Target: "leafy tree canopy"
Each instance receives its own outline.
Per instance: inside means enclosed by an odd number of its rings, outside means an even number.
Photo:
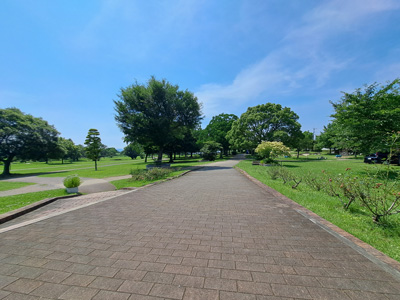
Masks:
[[[268,103],[250,107],[243,113],[239,119],[233,122],[232,129],[228,132],[227,137],[233,147],[239,149],[255,149],[257,145],[264,141],[280,141],[289,146],[293,144],[298,136],[301,135],[301,126],[298,122],[298,115],[286,107],[282,107],[281,105],[272,103]]]
[[[137,143],[131,143],[125,147],[123,151],[123,154],[131,158],[132,159],[136,159],[136,158],[144,153],[144,149],[143,146]]]
[[[178,138],[183,138],[186,131],[195,128],[199,123],[201,119],[201,107],[193,93],[187,91],[180,91],[178,85],[173,85],[165,80],[158,81],[153,76],[146,85],[136,83],[126,88],[121,88],[118,101],[114,101],[116,113],[117,113],[115,118],[120,128],[125,135],[125,142],[137,142],[145,146],[157,146],[159,153],[157,158],[161,161],[164,148]]]
[[[229,141],[226,137],[227,133],[231,130],[233,122],[239,119],[235,114],[227,114],[223,113],[216,116],[215,115],[205,129],[204,133],[206,140],[211,141],[215,141],[221,144],[223,148],[225,154],[227,154],[230,146]]]
[[[400,80],[396,79],[390,83],[380,86],[376,83],[370,85],[366,85],[363,89],[358,89],[353,93],[343,93],[341,100],[336,103],[331,102],[335,111],[332,116],[337,125],[338,130],[337,134],[340,136],[345,148],[355,151],[359,150],[364,153],[373,152],[387,148],[388,137],[394,132],[400,132],[400,95],[399,91],[400,85]]]
[[[105,146],[102,151],[102,156],[104,157],[108,157],[112,158],[113,156],[117,156],[119,153],[117,149],[113,147],[107,147]]]
[[[0,109],[0,159],[4,164],[3,175],[9,175],[11,162],[16,157],[24,159],[42,159],[57,146],[57,141],[58,131],[52,126],[42,119],[34,117],[28,114],[25,114],[16,108],[7,108],[5,109]]]

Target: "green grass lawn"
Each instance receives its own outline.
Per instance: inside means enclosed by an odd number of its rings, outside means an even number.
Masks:
[[[10,182],[0,181],[0,191],[5,191],[20,188],[25,186],[34,185],[35,183],[17,182]]]
[[[268,167],[253,165],[250,159],[239,163],[237,167],[242,169],[255,178],[303,206],[367,243],[400,262],[400,214],[389,217],[383,225],[378,225],[372,222],[371,214],[357,202],[351,205],[349,210],[344,210],[339,200],[324,193],[315,191],[310,188],[304,183],[300,183],[297,189],[293,189],[289,183],[285,184],[280,179],[272,180],[267,172]],[[378,165],[366,165],[359,159],[343,160],[332,159],[326,160],[311,160],[304,162],[290,160],[283,162],[283,166],[287,167],[292,172],[300,177],[309,172],[315,174],[322,173],[322,169],[332,174],[344,173],[347,168],[351,168],[352,174],[357,174],[364,175],[369,172],[374,172],[384,168],[386,166]]]
[[[2,214],[22,207],[44,199],[49,198],[68,195],[65,189],[58,189],[56,190],[52,190],[40,192],[29,193],[18,195],[0,197],[0,214]]]
[[[81,159],[78,161],[71,162],[67,161],[62,162],[57,160],[52,160],[47,164],[44,162],[34,162],[30,161],[26,162],[13,162],[11,165],[11,174],[22,174],[52,171],[65,170],[79,168],[90,167],[94,167],[94,162],[90,160],[86,159]],[[108,158],[102,158],[99,163],[102,164],[114,164],[130,162],[131,160],[128,156],[119,156],[118,157]]]

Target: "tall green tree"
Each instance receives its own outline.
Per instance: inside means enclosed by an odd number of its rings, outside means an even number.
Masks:
[[[100,134],[98,130],[96,129],[90,129],[88,132],[86,139],[84,144],[86,145],[85,151],[86,153],[86,157],[93,160],[95,163],[95,169],[97,172],[97,161],[100,159],[102,150],[104,148],[102,143],[101,142]]]
[[[137,143],[129,143],[124,149],[122,153],[132,159],[136,159],[136,158],[144,153],[144,149],[143,146]]]
[[[82,156],[81,150],[77,144],[76,146],[72,140],[73,139],[64,139],[64,147],[66,148],[67,152],[66,157],[65,155],[64,159],[70,159],[76,161]]]
[[[231,130],[233,122],[239,119],[236,115],[232,114],[227,114],[223,113],[213,117],[210,122],[207,126],[204,131],[207,141],[215,141],[222,145],[223,151],[220,152],[222,157],[222,152],[227,156],[230,146],[229,140],[227,138],[227,133]]]
[[[42,159],[57,146],[57,141],[58,131],[46,121],[40,118],[33,117],[33,115],[25,114],[16,108],[8,108],[4,109],[0,109],[0,161],[4,163],[3,175],[10,175],[10,167],[14,158],[18,157],[22,159]]]
[[[385,149],[388,147],[387,142],[388,136],[394,132],[400,132],[400,79],[396,79],[386,85],[380,86],[376,83],[370,85],[366,85],[363,89],[358,89],[352,93],[343,93],[341,100],[335,103],[331,102],[335,111],[332,116],[340,129],[343,137],[341,141],[345,143],[345,148],[355,151],[359,150],[363,153],[367,153]]]
[[[231,145],[237,149],[248,149],[253,151],[257,146],[259,144],[264,141],[279,141],[288,146],[293,146],[301,133],[301,126],[298,122],[298,115],[286,107],[282,107],[281,105],[272,103],[267,103],[251,107],[249,107],[246,112],[241,115],[239,119],[233,122],[231,130],[228,132],[227,137]]]
[[[153,76],[146,85],[136,83],[126,88],[122,88],[118,96],[120,100],[115,101],[116,119],[119,127],[125,135],[125,142],[137,142],[145,146],[156,146],[158,150],[158,160],[161,161],[163,152],[165,147],[177,139],[182,139],[187,131],[194,128],[198,125],[201,119],[201,107],[196,97],[189,90],[183,91],[179,90],[179,86],[171,84],[165,80],[156,80]]]
[[[112,158],[114,156],[118,155],[118,153],[119,153],[117,149],[113,147],[106,147],[103,151],[104,157],[108,157]]]
[[[340,148],[342,146],[340,142],[343,138],[340,137],[341,130],[338,127],[335,121],[334,121],[323,127],[325,128],[317,138],[317,146],[320,148],[328,148],[330,149],[330,153],[332,153],[332,149]]]

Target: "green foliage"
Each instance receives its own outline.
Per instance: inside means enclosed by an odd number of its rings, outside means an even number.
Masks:
[[[95,169],[97,172],[97,161],[100,159],[102,150],[104,148],[102,142],[101,144],[101,139],[99,136],[100,134],[97,129],[90,129],[88,132],[85,142],[86,148],[85,147],[86,157],[88,158],[94,161],[95,161]]]
[[[210,122],[204,130],[204,135],[205,141],[213,141],[217,142],[221,144],[225,155],[227,155],[230,147],[229,141],[226,137],[227,133],[231,130],[233,122],[239,119],[235,114],[227,114],[223,113],[213,117]]]
[[[332,151],[332,148],[341,148],[341,144],[340,146],[339,141],[337,138],[337,132],[339,132],[338,128],[336,128],[338,124],[334,121],[325,126],[324,125],[324,129],[322,133],[318,136],[317,137],[317,147],[322,148],[328,148]]]
[[[145,146],[156,146],[159,152],[158,160],[162,160],[162,154],[165,147],[172,144],[178,139],[182,139],[187,131],[196,127],[199,123],[201,119],[201,107],[193,93],[187,91],[180,91],[178,85],[173,85],[165,80],[159,81],[152,76],[146,85],[136,83],[126,88],[121,88],[121,92],[118,96],[120,100],[114,101],[117,114],[115,118],[120,128],[125,135],[125,142],[137,142]]]
[[[221,144],[214,141],[208,141],[206,142],[205,142],[203,147],[200,151],[204,154],[202,154],[204,160],[214,161],[216,159],[218,151],[220,151],[222,150],[222,146]]]
[[[115,149],[117,148],[112,147],[108,147],[104,149],[103,148],[102,155],[104,157],[109,157],[111,158],[118,155],[120,153]]]
[[[132,176],[132,180],[137,181],[153,181],[165,178],[171,173],[175,171],[177,171],[176,170],[169,168],[153,168],[148,170],[144,169],[132,169],[130,173]]]
[[[287,147],[281,142],[267,142],[265,141],[260,144],[259,144],[255,150],[255,151],[260,158],[267,161],[267,162],[271,162],[275,160],[279,155],[285,155],[290,156],[290,149]]]
[[[333,115],[334,121],[337,124],[335,132],[337,139],[342,143],[342,147],[348,149],[355,151],[360,151],[364,154],[384,149],[388,149],[387,140],[388,135],[400,131],[400,80],[397,79],[392,82],[380,87],[375,83],[368,86],[365,86],[363,90],[358,89],[353,93],[345,93],[339,102],[335,103],[331,102],[335,111]]]
[[[291,111],[290,108],[284,107],[278,104],[268,103],[253,107],[249,107],[245,113],[243,113],[239,119],[233,122],[232,129],[227,133],[227,138],[232,146],[237,149],[248,149],[252,150],[256,148],[258,144],[264,141],[279,141],[290,146],[295,143],[301,133],[300,128],[301,126],[298,122],[298,115]]]
[[[71,176],[67,176],[63,181],[63,183],[66,188],[70,188],[79,187],[81,183],[80,177],[77,175],[69,175]]]
[[[24,114],[18,108],[8,108],[4,109],[0,109],[0,161],[4,163],[3,175],[10,175],[10,166],[14,158],[17,157],[21,159],[39,159],[46,158],[49,153],[55,148],[57,147],[57,139],[58,133],[56,129],[41,118],[36,118],[28,114]]]
[[[131,143],[124,148],[123,153],[123,154],[128,156],[132,159],[136,159],[139,156],[143,156],[144,150],[143,146],[138,143],[134,143]]]

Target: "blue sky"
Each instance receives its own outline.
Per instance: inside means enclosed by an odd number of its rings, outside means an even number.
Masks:
[[[320,132],[329,121],[333,106],[328,101],[339,101],[342,91],[351,92],[365,84],[376,82],[383,83],[400,77],[400,0],[242,0],[145,0],[71,0],[65,1],[43,0],[1,0],[0,6],[0,108],[15,107],[36,117],[41,117],[56,127],[63,137],[70,138],[77,144],[82,144],[89,129],[94,127],[100,131],[102,142],[110,147],[124,148],[123,136],[114,120],[114,102],[121,87],[127,87],[135,82],[146,83],[151,76],[169,81],[193,92],[203,105],[203,129],[213,116],[222,113],[232,113],[240,116],[248,107],[270,102],[289,107],[299,115],[303,130]]]

